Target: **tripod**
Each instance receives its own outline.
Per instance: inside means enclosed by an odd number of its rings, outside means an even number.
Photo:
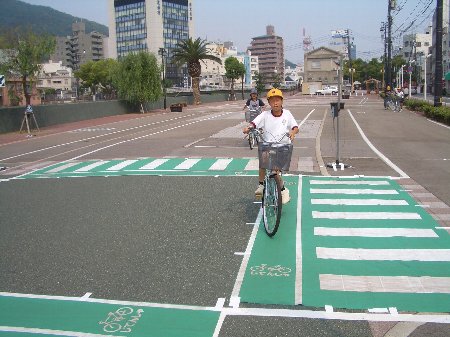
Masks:
[[[40,131],[33,111],[32,111],[31,107],[27,107],[27,108],[24,113],[24,116],[22,120],[21,127],[19,133],[21,133],[25,123],[26,123],[27,131],[28,132],[27,137],[32,137],[31,131],[30,128],[32,120],[34,121],[34,124],[38,132]]]

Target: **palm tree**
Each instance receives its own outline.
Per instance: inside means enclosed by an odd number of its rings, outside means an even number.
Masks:
[[[207,59],[214,61],[221,64],[221,59],[213,55],[207,53],[206,45],[206,41],[199,38],[193,40],[189,38],[178,43],[176,48],[172,52],[172,62],[179,65],[183,64],[187,64],[188,68],[188,72],[192,79],[193,92],[195,104],[201,104],[200,99],[199,78],[201,74],[201,66],[200,61]]]

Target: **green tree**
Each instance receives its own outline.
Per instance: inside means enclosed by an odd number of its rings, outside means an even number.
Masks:
[[[114,86],[113,83],[113,76],[118,66],[118,62],[112,59],[106,59],[93,62],[95,61],[90,61],[82,65],[79,70],[74,73],[76,77],[82,80],[84,87],[90,88],[91,92],[92,92],[94,96],[100,87],[107,92],[111,92]]]
[[[263,75],[258,72],[256,72],[255,75],[255,85],[256,89],[259,94],[263,93],[265,89],[265,80]]]
[[[275,88],[280,88],[281,86],[282,81],[283,83],[283,78],[282,74],[276,73],[274,77],[273,78],[272,87]]]
[[[119,97],[137,105],[143,107],[145,102],[155,102],[162,96],[161,75],[161,70],[159,66],[155,55],[145,52],[131,53],[120,60],[114,75],[114,85],[117,89]]]
[[[43,35],[36,35],[32,30],[15,30],[13,34],[7,34],[6,38],[2,41],[2,45],[8,48],[6,51],[6,58],[2,60],[0,68],[9,76],[14,77],[20,77],[22,84],[23,92],[25,96],[27,105],[30,104],[31,94],[28,90],[28,82],[32,83],[35,79],[41,67],[41,63],[49,59],[48,57],[55,49],[56,42],[54,37]]]
[[[230,95],[231,99],[235,99],[234,86],[234,81],[239,78],[244,74],[245,76],[245,66],[241,63],[239,62],[237,58],[233,57],[228,57],[225,61],[225,71],[226,69],[225,77],[229,78],[231,80]]]
[[[200,61],[208,59],[221,64],[221,59],[213,55],[209,54],[206,48],[206,41],[199,38],[193,40],[189,38],[178,43],[176,48],[172,52],[172,62],[178,65],[187,64],[189,74],[192,78],[193,94],[195,104],[200,104],[201,102],[199,85],[201,72],[201,66]]]

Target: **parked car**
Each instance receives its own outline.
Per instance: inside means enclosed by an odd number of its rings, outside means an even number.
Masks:
[[[338,93],[338,88],[335,86],[329,86],[327,87],[323,87],[325,88],[316,91],[315,94],[318,95],[325,95],[327,94],[334,95]]]

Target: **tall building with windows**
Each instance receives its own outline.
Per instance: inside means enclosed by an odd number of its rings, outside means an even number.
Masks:
[[[65,37],[56,37],[56,47],[55,51],[50,58],[53,62],[62,62],[62,65],[72,68],[74,70],[78,70],[82,64],[91,61],[98,61],[104,59],[104,54],[103,43],[105,36],[95,31],[90,32],[86,32],[85,23],[82,21],[72,23],[72,35]]]
[[[111,58],[120,58],[132,52],[147,51],[155,54],[162,63],[162,57],[161,52],[164,48],[166,78],[170,80],[175,84],[181,84],[186,74],[186,69],[177,67],[170,62],[171,53],[179,41],[184,40],[194,36],[193,4],[193,0],[109,0],[109,31],[111,51],[109,50]]]
[[[284,73],[285,63],[283,38],[275,35],[274,26],[266,26],[266,35],[254,37],[249,48],[251,55],[258,57],[259,65],[259,71],[267,81],[271,81],[278,77],[284,80]]]

